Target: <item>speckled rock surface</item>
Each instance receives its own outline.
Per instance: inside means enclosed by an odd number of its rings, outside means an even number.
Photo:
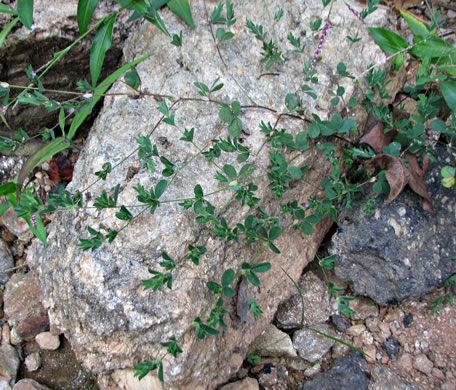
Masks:
[[[116,210],[88,210],[72,213],[60,213],[49,227],[49,246],[45,251],[37,241],[33,244],[27,259],[40,276],[52,322],[69,338],[79,359],[100,378],[100,384],[107,387],[112,383],[109,374],[132,369],[133,365],[146,359],[152,360],[164,353],[160,343],[172,336],[178,337],[213,296],[205,287],[205,282],[219,280],[225,268],[237,269],[257,252],[258,246],[226,244],[211,236],[203,236],[204,229],[196,223],[192,212],[185,212],[174,202],[158,207],[154,215],[145,212],[117,237],[112,245],[104,245],[92,253],[82,251],[76,246],[80,236],[87,238],[87,225],[97,230],[118,229],[124,224],[114,217]],[[277,65],[278,77],[259,77],[265,70],[260,60],[261,46],[243,25],[246,16],[270,29],[264,3],[258,0],[236,3],[235,12],[239,20],[232,28],[235,38],[219,45],[229,72],[219,58],[206,20],[203,1],[192,2],[192,11],[197,29],[185,29],[182,49],[174,47],[150,24],[143,24],[129,39],[124,48],[126,62],[151,51],[155,54],[137,67],[144,90],[154,93],[200,98],[193,82],[200,81],[210,84],[217,76],[226,86],[213,97],[228,102],[237,99],[244,105],[256,104],[283,111],[286,93],[299,88],[300,80],[288,75],[301,75],[304,62],[313,55],[319,36],[307,37],[304,57],[287,50],[287,70]],[[165,383],[176,388],[212,388],[226,381],[236,368],[222,369],[234,350],[244,355],[248,346],[272,319],[278,305],[294,291],[294,287],[279,267],[284,267],[294,279],[298,279],[330,226],[330,221],[325,221],[306,239],[297,231],[286,232],[275,241],[282,250],[280,255],[269,253],[259,260],[272,262],[272,270],[261,276],[262,289],[248,288],[247,296],[257,298],[264,314],[261,321],[241,322],[234,313],[225,319],[229,328],[219,336],[200,341],[192,331],[180,342],[184,352],[175,359],[165,357]],[[103,189],[109,193],[120,183],[119,204],[138,204],[134,188],[140,184],[148,189],[162,179],[160,165],[154,173],[138,169],[140,165],[135,155],[121,164],[122,159],[134,150],[137,136],[148,134],[160,118],[153,96],[132,99],[126,96],[110,96],[105,99],[105,104],[76,165],[69,191],[81,190],[96,181],[94,174],[107,161],[119,165],[106,179],[91,186],[89,206]],[[186,170],[178,174],[160,201],[192,197],[195,184],[201,184],[205,193],[220,187],[214,176],[217,170],[201,155],[190,162],[199,149],[178,140],[183,136],[179,130],[195,127],[195,145],[205,149],[214,138],[226,136],[226,127],[218,118],[218,106],[207,102],[181,102],[174,105],[177,129],[162,123],[153,132],[151,142],[158,145],[159,152]],[[322,119],[328,117],[330,107],[328,91],[336,88],[334,74],[337,62],[346,60],[349,73],[359,74],[372,62],[381,63],[386,57],[367,36],[355,50],[344,36],[354,29],[362,28],[341,2],[335,2],[331,13],[333,26],[328,35],[323,62],[317,65],[320,83],[314,87],[321,98],[314,100],[303,93],[302,99],[308,113],[318,113]],[[298,155],[293,164],[312,165],[304,183],[299,183],[279,200],[273,198],[265,180],[259,180],[257,195],[263,199],[261,206],[273,216],[279,212],[280,204],[296,198],[300,203],[316,192],[313,184],[327,174],[328,169],[320,152],[314,147]],[[208,252],[201,258],[199,268],[190,262],[182,262],[174,273],[173,291],[144,291],[139,281],[150,277],[147,268],[158,268],[163,250],[176,259],[184,258],[189,244],[194,245],[202,236]],[[271,111],[243,109],[240,115],[243,125],[242,144],[250,149],[255,172],[263,173],[269,163],[267,144],[263,149],[264,136],[259,130],[260,121],[273,123],[276,119]],[[299,35],[302,27],[322,14],[321,2],[287,4],[282,20],[275,26],[277,35],[284,45],[289,32]],[[230,226],[242,221],[250,211],[235,201],[227,207],[223,215]],[[173,14],[163,9],[162,17],[172,33],[179,32],[183,25]],[[282,118],[278,125],[293,133],[303,130],[304,121]],[[231,198],[231,193],[223,190],[208,199],[218,211]],[[382,9],[369,20],[370,25],[387,26],[386,11]],[[238,165],[232,155],[223,153],[217,163]],[[354,92],[350,80],[340,79],[348,97]],[[129,92],[126,86],[118,82],[110,92],[116,93]],[[271,10],[279,9],[284,4],[278,0],[268,3]],[[363,128],[366,117],[364,112],[359,118],[359,128]],[[211,9],[216,2],[206,2]]]
[[[419,298],[441,284],[456,271],[456,262],[451,260],[456,252],[456,196],[454,191],[441,186],[440,168],[449,162],[447,149],[439,147],[435,154],[438,161],[431,165],[426,175],[425,180],[436,214],[432,215],[421,208],[418,197],[407,188],[389,205],[377,209],[373,215],[365,215],[362,210],[356,210],[347,222],[342,225],[337,234],[333,236],[330,252],[337,255],[335,266],[336,275],[343,280],[352,280],[357,294],[368,296],[379,304],[386,305],[396,304],[408,298]]]

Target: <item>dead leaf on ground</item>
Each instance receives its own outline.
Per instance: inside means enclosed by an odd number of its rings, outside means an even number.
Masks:
[[[435,212],[433,208],[431,199],[427,190],[426,184],[424,182],[424,177],[427,170],[429,166],[430,160],[428,155],[425,155],[423,162],[423,169],[421,169],[418,163],[416,156],[414,155],[407,154],[406,159],[408,164],[408,168],[410,175],[408,183],[412,190],[420,196],[423,209],[435,215]]]
[[[383,147],[388,145],[392,140],[396,134],[396,131],[391,131],[385,134],[384,131],[385,125],[371,112],[368,117],[366,128],[366,134],[361,138],[360,142],[368,144],[374,150],[376,154],[382,153]]]
[[[384,204],[386,205],[393,201],[402,191],[408,181],[409,172],[403,165],[400,159],[388,154],[380,154],[370,159],[367,163],[366,168],[371,175],[375,171],[375,167],[379,167],[381,169],[386,169],[386,176],[390,189],[389,195]]]
[[[423,210],[435,214],[430,197],[424,182],[424,176],[429,166],[429,156],[425,155],[423,162],[423,168],[421,169],[415,155],[407,154],[405,161],[398,157],[386,154],[379,154],[366,162],[366,169],[370,174],[374,173],[376,167],[382,169],[386,169],[386,178],[390,187],[390,193],[383,205],[386,205],[392,202],[402,191],[407,184],[411,187],[411,189],[421,197]]]

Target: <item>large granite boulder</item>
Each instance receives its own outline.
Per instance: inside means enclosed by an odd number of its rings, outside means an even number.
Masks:
[[[372,215],[366,215],[362,209],[357,209],[349,219],[343,223],[332,239],[331,254],[337,254],[335,265],[335,273],[341,280],[352,280],[356,294],[368,296],[381,305],[395,305],[409,298],[420,298],[440,285],[456,271],[456,262],[452,261],[456,250],[456,198],[454,190],[442,187],[440,169],[450,162],[448,150],[438,146],[435,152],[436,161],[430,165],[425,178],[425,182],[435,210],[435,216],[422,209],[418,195],[407,188],[391,203],[384,207],[378,208]]]
[[[223,187],[214,178],[217,168],[197,152],[209,149],[212,139],[227,136],[226,126],[218,117],[219,106],[204,99],[197,101],[175,100],[172,109],[178,127],[172,127],[162,122],[156,126],[161,116],[157,108],[158,95],[200,98],[193,82],[203,82],[209,85],[218,77],[225,87],[212,95],[214,99],[228,103],[238,99],[245,106],[266,106],[276,111],[244,107],[239,116],[244,125],[240,141],[250,152],[250,160],[259,176],[267,171],[269,146],[259,128],[260,121],[275,123],[279,113],[285,111],[285,95],[300,88],[304,63],[313,55],[318,43],[318,33],[302,37],[306,43],[304,55],[292,52],[286,39],[289,32],[297,36],[308,29],[309,23],[324,15],[321,2],[294,2],[285,4],[277,0],[267,2],[272,14],[284,7],[284,16],[275,26],[276,34],[289,60],[285,66],[274,65],[271,75],[260,61],[261,45],[245,27],[245,17],[263,25],[271,35],[271,24],[263,1],[236,2],[234,9],[238,21],[231,28],[235,38],[218,44],[224,63],[219,56],[207,18],[217,2],[192,1],[192,11],[197,29],[189,30],[170,11],[162,10],[161,15],[172,34],[184,29],[182,48],[171,46],[166,38],[151,25],[144,22],[129,38],[124,47],[125,60],[129,61],[151,51],[155,54],[137,67],[146,94],[137,99],[118,94],[132,93],[123,83],[115,83],[93,128],[74,170],[70,191],[84,190],[88,205],[104,190],[111,194],[116,185],[120,183],[119,204],[138,204],[135,187],[142,184],[147,190],[162,180],[160,164],[154,173],[141,168],[135,150],[137,136],[151,134],[151,144],[183,171],[178,173],[160,200],[164,202],[152,215],[146,211],[119,234],[111,245],[105,244],[93,252],[83,252],[77,246],[80,237],[87,238],[87,226],[104,231],[121,228],[124,224],[116,218],[114,209],[100,211],[90,208],[71,213],[59,213],[49,227],[49,246],[45,249],[35,241],[28,255],[28,262],[39,274],[52,324],[63,330],[71,342],[77,356],[91,371],[99,375],[99,383],[104,389],[135,388],[131,367],[138,362],[162,357],[165,351],[161,344],[173,336],[178,338],[206,306],[213,296],[205,286],[207,281],[218,281],[226,269],[240,270],[241,263],[251,260],[259,248],[258,244],[221,242],[195,221],[195,215],[170,200],[193,197],[195,184],[201,184],[205,194]],[[194,331],[187,332],[179,343],[184,352],[175,359],[165,355],[164,362],[165,387],[194,389],[213,388],[227,380],[238,367],[228,367],[232,354],[245,354],[250,343],[269,325],[279,304],[296,290],[281,268],[297,281],[332,223],[324,219],[308,237],[295,230],[286,231],[275,242],[281,253],[264,252],[256,261],[270,261],[273,270],[261,275],[261,286],[255,289],[250,285],[243,294],[255,298],[263,311],[262,321],[236,314],[236,304],[226,300],[225,307],[231,314],[225,317],[228,328],[218,336],[199,340]],[[314,86],[319,98],[315,100],[303,93],[302,97],[308,118],[315,112],[324,120],[331,114],[329,90],[336,90],[339,83],[345,87],[347,98],[355,92],[351,80],[337,77],[337,62],[344,61],[349,72],[360,75],[371,63],[381,64],[385,56],[368,36],[366,28],[348,11],[343,2],[334,2],[331,15],[332,27],[329,31],[322,55],[325,61],[317,64],[319,83]],[[264,177],[255,181],[261,206],[271,215],[279,215],[280,204],[295,199],[301,203],[317,193],[316,186],[330,170],[320,151],[313,144],[305,153],[295,151],[293,165],[310,167],[304,181],[296,182],[280,200],[273,196]],[[173,290],[154,291],[142,289],[140,280],[149,278],[148,268],[159,269],[163,250],[175,259],[185,258],[188,246],[197,243],[208,247],[198,267],[189,261],[181,262],[174,272]],[[237,201],[230,201],[233,192],[221,190],[208,198],[218,211],[224,208],[223,216],[231,227],[255,211]],[[277,126],[295,134],[307,128],[303,119],[281,116]],[[381,9],[368,18],[369,25],[388,26],[386,9]],[[115,167],[105,181],[96,181],[95,174],[107,160]],[[216,161],[217,165],[230,164],[240,167],[232,153],[223,153]],[[363,40],[354,46],[345,37],[357,29],[363,30]],[[180,141],[184,129],[195,128],[194,145]],[[366,116],[361,109],[357,117],[359,130],[364,127]],[[156,386],[155,373],[142,380]],[[280,224],[284,226],[291,221],[284,217]]]

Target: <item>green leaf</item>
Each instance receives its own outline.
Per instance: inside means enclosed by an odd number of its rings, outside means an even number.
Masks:
[[[98,4],[98,0],[79,0],[77,10],[77,21],[79,29],[80,35],[83,35],[87,30],[88,25],[89,25],[94,12]]]
[[[223,295],[228,298],[230,298],[234,297],[235,293],[235,291],[230,287],[223,287]]]
[[[65,135],[65,111],[63,107],[60,108],[59,117],[59,125],[63,135]]]
[[[243,128],[243,124],[241,120],[239,118],[235,118],[231,123],[228,128],[229,134],[234,138],[238,138],[241,134]]]
[[[299,150],[304,151],[308,149],[309,147],[309,145],[307,141],[307,135],[305,132],[301,132],[297,134],[296,139],[296,146],[297,146]]]
[[[233,101],[231,105],[232,109],[232,111],[235,117],[237,117],[240,113],[241,106],[239,101]]]
[[[276,226],[273,226],[270,231],[268,239],[272,241],[276,239],[280,236],[281,231],[280,227]]]
[[[0,185],[0,196],[2,196],[6,195],[10,193],[15,193],[17,188],[17,184],[13,182],[10,182]]]
[[[34,235],[43,243],[44,247],[48,246],[47,245],[47,236],[45,228],[41,218],[39,214],[37,212],[35,215],[36,224],[36,228],[32,223],[30,214],[27,215],[22,217],[26,221]]]
[[[222,286],[225,287],[229,286],[234,280],[235,278],[235,273],[233,269],[227,269],[223,274],[221,280]]]
[[[449,166],[445,166],[441,168],[441,173],[442,177],[447,178],[452,177],[456,175],[456,169],[453,167]]]
[[[201,184],[200,186],[199,184],[194,187],[194,193],[196,198],[199,199],[203,198],[204,195],[203,190],[201,186]]]
[[[454,115],[456,115],[456,81],[442,81],[439,85],[443,96],[448,107],[453,111]]]
[[[304,234],[309,235],[311,235],[314,231],[313,226],[308,222],[305,221],[301,223],[300,227]]]
[[[166,27],[163,21],[157,12],[155,8],[151,9],[149,7],[148,11],[150,11],[148,13],[144,15],[144,18],[155,26],[161,31],[168,37],[171,38],[171,36]]]
[[[251,268],[251,270],[255,272],[262,273],[266,272],[271,269],[271,263],[267,262],[263,263],[261,263],[256,265]]]
[[[269,248],[275,253],[279,254],[281,253],[279,249],[270,241],[268,243]]]
[[[313,122],[308,126],[308,131],[309,137],[314,139],[318,137],[320,134],[320,127],[317,123]]]
[[[0,13],[7,13],[15,15],[17,15],[17,11],[14,9],[6,5],[2,4],[0,4]]]
[[[19,18],[25,27],[30,30],[32,25],[33,25],[33,0],[17,0],[17,11]]]
[[[399,9],[399,11],[407,23],[410,29],[415,36],[421,36],[425,37],[429,35],[430,34],[424,23],[417,18],[413,15],[401,9]]]
[[[93,106],[100,100],[103,95],[109,88],[122,74],[141,62],[150,57],[153,53],[151,52],[141,57],[126,64],[112,73],[101,82],[94,91],[93,101],[92,104]],[[77,112],[72,122],[68,136],[70,140],[73,138],[77,130],[81,125],[90,113],[90,110],[82,110]]]
[[[168,181],[166,180],[163,180],[159,181],[155,188],[155,193],[156,199],[159,199],[166,189],[168,184]]]
[[[299,96],[295,93],[288,93],[285,99],[285,104],[288,110],[292,111],[299,107],[301,103]]]
[[[90,60],[90,70],[92,81],[92,86],[95,87],[103,65],[105,55],[107,51],[110,47],[112,42],[113,27],[117,16],[114,15],[104,21],[104,23],[98,28],[93,41],[91,49]]]
[[[391,55],[396,53],[408,47],[408,42],[398,34],[386,29],[382,28],[378,28],[370,27],[369,30],[372,36],[376,42],[380,47],[387,55]]]
[[[219,117],[223,122],[230,123],[233,121],[234,117],[234,116],[230,108],[226,105],[222,105],[219,111]]]
[[[13,19],[2,31],[0,34],[0,48],[1,48],[6,37],[19,20],[18,16],[17,18]]]
[[[206,285],[208,289],[216,294],[218,294],[222,292],[222,288],[218,283],[212,282],[207,282]]]
[[[252,284],[254,286],[258,286],[260,285],[260,281],[258,277],[255,273],[250,271],[246,274],[247,278]]]
[[[124,79],[127,84],[128,85],[136,90],[138,89],[141,84],[141,80],[139,75],[135,67],[132,67],[129,71],[125,73]]]
[[[237,175],[235,168],[231,165],[227,164],[225,164],[223,168],[223,170],[227,176],[228,175],[231,179],[233,179],[237,177]]]
[[[193,29],[195,28],[190,7],[188,0],[171,0],[167,2],[167,5],[171,10],[174,13],[184,21],[189,27]]]
[[[254,170],[254,169],[253,165],[248,163],[243,166],[239,172],[239,177],[242,178],[243,178],[252,174]]]
[[[412,48],[410,51],[414,56],[419,57],[441,57],[449,55],[452,52],[456,51],[456,49],[450,44],[446,42],[442,39],[438,37],[434,37],[432,38],[420,43]]]
[[[300,168],[298,167],[290,166],[289,165],[288,170],[293,178],[297,180],[300,180],[302,176],[302,172]]]

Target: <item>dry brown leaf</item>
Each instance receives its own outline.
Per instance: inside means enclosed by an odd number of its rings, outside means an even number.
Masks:
[[[386,176],[388,183],[390,187],[390,193],[384,204],[385,206],[391,202],[400,194],[407,183],[409,174],[407,169],[403,165],[400,159],[391,155],[387,154],[380,154],[368,161],[368,171],[373,172],[376,166],[382,169],[386,169]]]
[[[423,169],[421,169],[418,163],[417,159],[415,155],[407,154],[406,159],[408,167],[408,171],[410,172],[408,183],[412,190],[420,196],[422,201],[422,205],[423,209],[433,214],[435,214],[432,204],[432,202],[424,182],[424,177],[430,163],[429,156],[425,155],[423,162]]]
[[[385,134],[383,129],[385,128],[384,123],[379,120],[373,113],[370,113],[368,117],[367,124],[366,126],[367,130],[366,134],[361,138],[360,142],[368,144],[374,150],[376,154],[382,153],[383,147],[389,144],[395,136],[396,132],[392,131]]]

